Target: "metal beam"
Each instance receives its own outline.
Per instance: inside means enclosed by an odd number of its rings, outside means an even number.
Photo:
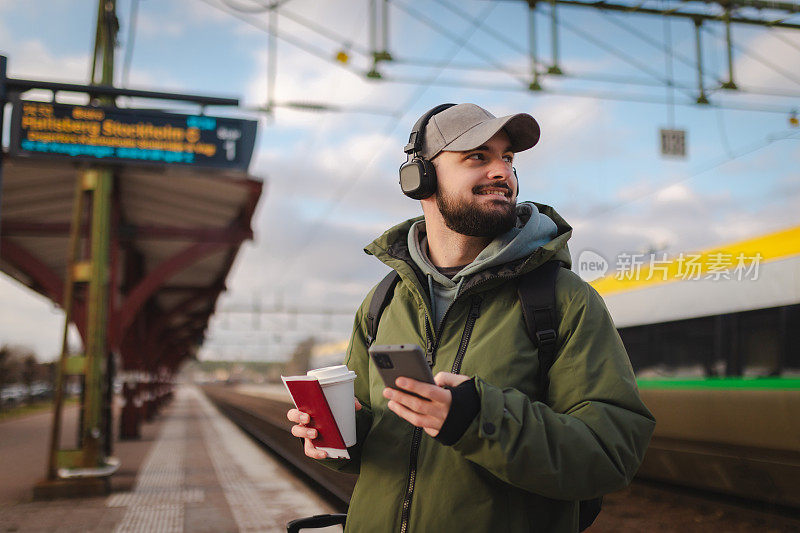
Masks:
[[[108,85],[91,85],[35,80],[8,78],[7,83],[7,91],[19,93],[35,89],[41,89],[55,92],[73,92],[86,93],[93,97],[105,96],[110,97],[126,97],[189,102],[198,104],[202,106],[239,106],[239,98],[216,97],[210,96],[153,91],[119,88]]]
[[[795,13],[800,12],[800,4],[791,2],[781,2],[769,0],[695,0],[695,1],[713,5],[722,5],[732,9],[743,7],[752,7],[758,9],[764,9],[784,11],[791,13]]]
[[[555,3],[571,6],[629,13],[646,14],[692,19],[699,18],[704,21],[713,21],[724,22],[725,18],[724,12],[717,15],[711,15],[706,13],[677,11],[674,9],[660,9],[646,8],[636,5],[615,4],[602,1],[556,0]],[[800,24],[794,23],[787,23],[780,19],[771,21],[762,19],[754,19],[737,16],[733,16],[729,18],[731,23],[791,29],[800,29]],[[791,6],[794,4],[787,4]]]
[[[144,304],[166,280],[192,264],[224,248],[225,243],[198,243],[190,246],[163,262],[138,283],[136,287],[128,294],[122,308],[118,313],[115,330],[112,335],[112,346],[117,346],[138,312]]]
[[[14,267],[27,274],[32,278],[35,284],[32,288],[43,294],[59,304],[63,303],[64,288],[62,279],[48,266],[42,262],[22,246],[4,235],[0,240],[0,245],[3,260],[11,263]]]
[[[185,240],[236,244],[253,237],[252,230],[239,228],[191,228],[160,226],[142,226],[122,224],[119,227],[119,241],[126,241],[138,239],[147,240]],[[36,236],[65,236],[69,234],[70,224],[66,222],[34,222],[13,219],[5,221],[1,229],[3,235],[10,236],[19,236],[23,235]],[[85,231],[86,227],[85,223],[81,231]]]

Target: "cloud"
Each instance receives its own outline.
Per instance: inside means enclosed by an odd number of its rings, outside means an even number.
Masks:
[[[63,315],[51,302],[2,273],[0,277],[0,299],[3,303],[0,307],[0,344],[16,344],[30,347],[36,354],[39,361],[49,361],[55,359],[60,352],[61,334],[63,326]]]
[[[617,255],[623,252],[643,252],[652,248],[674,254],[683,251],[695,251],[768,233],[784,227],[792,222],[800,223],[795,207],[797,198],[788,197],[772,205],[742,206],[738,198],[725,189],[713,193],[701,192],[689,182],[667,187],[631,206],[624,207],[598,216],[590,217],[563,213],[576,229],[570,246],[574,258],[584,249],[598,250],[612,265]],[[639,183],[636,188],[645,189],[648,185]]]
[[[0,46],[8,46],[14,52],[10,54],[8,65],[8,77],[65,81],[84,83],[89,79],[89,53],[58,55],[52,53],[52,49],[39,39],[25,39],[10,46],[4,42],[0,42]]]
[[[165,37],[174,38],[178,38],[185,35],[189,26],[188,21],[182,17],[166,18],[148,10],[140,10],[137,16],[137,22],[136,29],[137,33],[136,38],[151,39],[162,39]],[[199,7],[199,2],[195,2],[195,7]],[[127,29],[123,35],[127,38]],[[193,8],[190,12],[195,12]]]

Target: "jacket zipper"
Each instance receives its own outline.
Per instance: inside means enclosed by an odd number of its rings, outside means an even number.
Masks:
[[[402,506],[400,533],[407,533],[409,525],[410,509],[414,490],[419,449],[421,443],[423,428],[415,427],[412,437],[407,490]],[[459,347],[453,366],[453,373],[458,373],[464,356],[476,321],[480,314],[481,298],[477,295],[472,302]],[[453,305],[446,310],[435,339],[431,341],[428,320],[426,314],[426,356],[429,365],[433,366],[434,361],[445,319]]]
[[[475,323],[480,314],[480,309],[482,300],[479,296],[475,296],[472,301],[469,313],[457,354],[452,367],[452,373],[457,374],[460,372],[462,361],[468,346]]]

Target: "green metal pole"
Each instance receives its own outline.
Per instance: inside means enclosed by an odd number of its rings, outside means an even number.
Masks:
[[[89,286],[87,333],[87,349],[86,398],[84,408],[83,447],[86,453],[87,466],[99,466],[103,464],[102,454],[105,436],[103,431],[102,416],[104,376],[105,363],[108,356],[108,318],[107,307],[108,303],[110,248],[109,230],[110,222],[110,198],[112,172],[106,169],[91,170],[96,176],[96,184],[93,196],[91,237],[91,280]]]
[[[83,413],[82,442],[87,466],[101,466],[104,461],[103,453],[105,440],[112,437],[103,432],[103,409],[106,360],[109,356],[108,339],[108,311],[110,252],[110,209],[113,174],[111,170],[105,167],[84,170],[84,175],[95,181],[92,210],[91,241],[91,279],[89,286],[86,358],[85,400]],[[96,52],[102,55],[102,63],[100,84],[113,86],[114,56],[118,26],[116,15],[116,0],[99,0],[98,13],[98,33],[102,45],[95,47]],[[92,79],[93,84],[99,80]],[[95,65],[99,58],[95,57]]]
[[[726,41],[728,68],[728,81],[722,84],[721,87],[726,89],[735,90],[738,88],[733,79],[733,61],[732,38],[731,32],[730,9],[726,7],[725,16]]]
[[[551,8],[551,37],[552,59],[552,64],[548,69],[548,74],[559,75],[563,74],[563,73],[559,66],[558,39],[558,24],[556,8],[557,4],[556,0],[550,0]]]
[[[542,90],[538,80],[537,63],[536,35],[535,30],[535,14],[536,0],[528,0],[529,13],[529,39],[530,61],[530,65],[532,81],[529,86],[529,90],[537,91]]]
[[[368,8],[369,12],[369,45],[373,60],[371,69],[366,74],[366,78],[379,79],[382,77],[377,68],[378,63],[380,60],[380,55],[378,49],[378,38],[377,34],[379,21],[378,20],[378,11],[377,0],[369,0],[369,4]]]
[[[709,102],[704,90],[703,79],[702,54],[701,37],[701,31],[702,19],[698,18],[693,18],[696,37],[696,50],[698,74],[698,81],[699,95],[696,102],[699,104],[708,104]]]

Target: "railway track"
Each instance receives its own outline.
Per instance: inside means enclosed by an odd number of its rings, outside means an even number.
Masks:
[[[627,488],[604,497],[603,511],[589,531],[593,533],[632,531],[697,533],[711,531],[753,531],[790,532],[800,531],[800,513],[793,509],[782,507],[766,506],[756,501],[752,502],[658,482],[637,480]],[[304,456],[300,440],[290,434],[291,423],[285,417],[287,410],[292,407],[291,402],[244,394],[225,386],[204,386],[203,390],[210,400],[227,416],[282,461],[286,463],[340,512],[346,511],[357,476],[335,472]]]
[[[271,399],[243,394],[224,386],[204,386],[202,389],[209,399],[228,417],[283,462],[287,463],[307,482],[316,488],[320,494],[340,512],[346,512],[357,476],[333,471],[306,457],[300,440],[290,434],[291,422],[286,419],[286,411],[293,406],[290,402]]]

